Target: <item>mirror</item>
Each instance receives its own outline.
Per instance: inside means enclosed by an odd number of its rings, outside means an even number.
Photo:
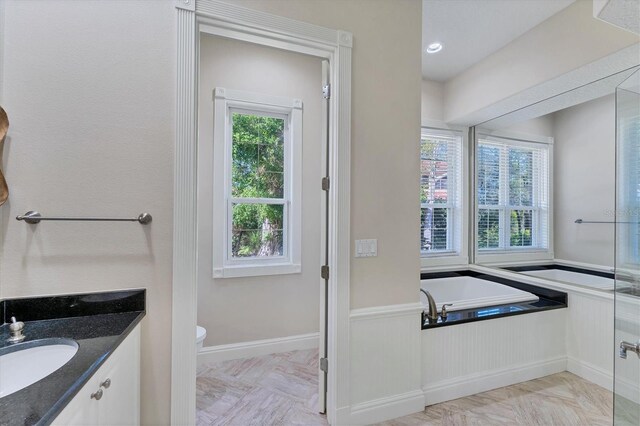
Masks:
[[[505,269],[541,279],[603,291],[614,291],[614,247],[616,144],[616,88],[639,68],[635,67],[560,94],[477,125],[474,129],[474,190],[472,196],[475,208],[473,255],[477,264]]]

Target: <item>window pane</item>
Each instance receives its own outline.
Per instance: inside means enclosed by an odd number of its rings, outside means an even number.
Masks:
[[[441,141],[427,137],[423,137],[421,141],[421,203],[446,203],[448,200],[448,187],[447,183],[448,179],[448,146],[446,141]]]
[[[239,198],[283,198],[284,194],[284,119],[254,115],[234,113],[232,116],[233,120],[232,143],[232,196]]]
[[[532,210],[512,210],[510,216],[510,245],[514,247],[527,247],[532,246]]]
[[[445,208],[421,208],[421,250],[426,252],[438,250],[447,250],[447,218],[449,209]]]
[[[282,256],[284,252],[283,247],[284,206],[280,204],[233,204],[232,209],[232,257],[261,257]]]
[[[499,216],[499,211],[494,209],[479,209],[478,214],[478,248],[482,249],[499,248],[499,227],[500,223]]]
[[[509,202],[511,206],[533,206],[533,151],[524,149],[510,148],[508,152],[509,182]]]
[[[500,190],[499,185],[500,179],[500,148],[487,145],[478,145],[478,178],[477,189],[478,203],[481,205],[499,205],[499,196]]]

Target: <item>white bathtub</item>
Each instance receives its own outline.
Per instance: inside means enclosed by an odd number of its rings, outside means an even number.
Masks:
[[[504,285],[481,279],[467,276],[441,278],[421,280],[421,287],[430,293],[434,299],[439,311],[443,304],[453,304],[447,310],[452,311],[482,307],[534,301],[539,301],[538,297],[534,294]],[[421,302],[428,310],[428,302],[426,297],[421,291]]]
[[[603,290],[614,290],[615,286],[615,282],[614,279],[587,274],[559,269],[545,269],[543,270],[521,271],[519,272],[521,273],[532,276],[575,284],[587,287]]]

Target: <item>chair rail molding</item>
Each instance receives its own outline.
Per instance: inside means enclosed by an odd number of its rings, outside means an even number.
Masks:
[[[351,71],[352,33],[327,28],[258,11],[215,0],[175,0],[177,27],[176,132],[175,136],[172,319],[171,423],[175,425],[195,424],[195,409],[196,347],[192,334],[183,331],[196,328],[197,294],[197,169],[197,99],[198,45],[201,34],[205,33],[321,57],[329,60],[332,91],[330,102],[329,170],[332,181],[329,203],[329,263],[331,270],[329,282],[328,337],[329,381],[327,389],[327,418],[332,424],[349,422],[338,417],[341,408],[350,408],[350,262],[350,171],[351,135]]]

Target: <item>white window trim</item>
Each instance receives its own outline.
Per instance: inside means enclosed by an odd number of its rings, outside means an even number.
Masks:
[[[214,145],[213,202],[213,278],[230,278],[254,276],[292,274],[301,272],[301,211],[302,189],[302,116],[303,105],[301,100],[228,89],[217,87],[214,91],[214,124],[213,141]],[[230,230],[232,202],[240,200],[230,197],[232,142],[231,114],[238,111],[247,113],[256,112],[267,115],[285,118],[285,162],[284,197],[285,222],[283,226],[283,257],[233,259],[230,255],[231,234]],[[282,202],[266,198],[263,202],[281,204]]]
[[[450,137],[453,134],[462,138],[460,151],[462,157],[459,163],[461,168],[460,173],[461,182],[459,186],[460,189],[459,200],[460,205],[456,213],[456,222],[460,227],[459,231],[460,235],[460,244],[459,251],[444,251],[426,254],[420,252],[421,264],[421,271],[424,272],[447,266],[455,266],[468,265],[469,261],[468,250],[468,210],[467,206],[469,201],[469,175],[467,166],[469,159],[468,155],[469,151],[468,128],[455,127],[449,126],[443,122],[434,120],[422,121],[421,132],[427,132],[436,134],[441,133]]]
[[[549,261],[554,259],[553,212],[553,164],[554,138],[550,137],[524,133],[476,128],[476,141],[472,149],[477,150],[477,139],[501,140],[510,139],[516,146],[518,141],[522,142],[526,145],[533,143],[548,145],[548,212],[547,239],[548,245],[547,249],[525,247],[521,248],[516,247],[506,250],[502,248],[490,250],[479,250],[477,246],[477,228],[473,225],[473,249],[475,253],[475,262],[479,264],[485,264],[505,262]],[[475,204],[473,222],[477,221],[477,216],[479,207],[476,193],[477,181],[477,176],[474,176],[473,187]],[[477,157],[474,153],[474,162]],[[477,172],[477,166],[473,168]]]

